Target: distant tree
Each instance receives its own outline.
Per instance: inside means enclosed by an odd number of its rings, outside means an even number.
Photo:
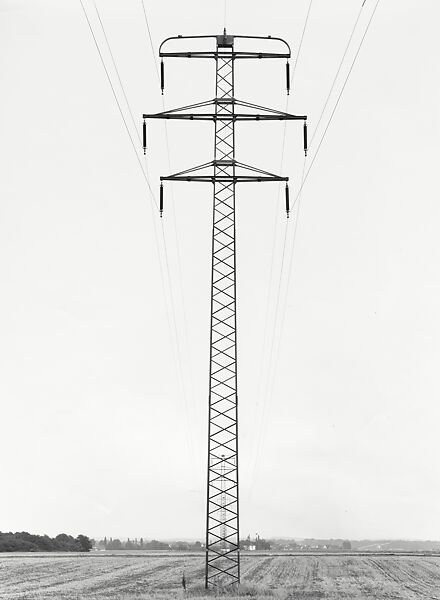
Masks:
[[[6,533],[0,533],[0,552],[28,551],[37,551],[39,550],[38,546],[32,538],[32,536],[26,532],[22,532],[25,534],[22,538],[20,534],[14,534],[11,532]]]
[[[64,533],[57,535],[54,539],[56,549],[62,551],[79,551],[81,547],[78,541],[71,536]]]
[[[144,548],[151,550],[168,550],[171,548],[168,544],[161,542],[157,540],[151,540],[151,541],[144,544]]]
[[[142,549],[144,546],[144,542],[142,536],[140,539],[140,548]]]
[[[182,551],[188,551],[190,548],[188,543],[187,542],[179,541],[171,545],[173,550]]]
[[[44,551],[49,551],[49,552],[57,549],[56,547],[56,543],[50,537],[45,534],[46,535],[40,536],[34,536],[38,538],[38,542],[37,543],[40,549]]]
[[[352,548],[351,542],[348,540],[344,540],[342,544],[342,548],[345,550],[351,550]]]
[[[256,549],[259,550],[270,550],[271,548],[271,546],[270,542],[269,542],[264,539],[258,538],[256,541]]]
[[[5,533],[0,533],[0,552],[28,551],[39,551],[50,552],[55,551],[72,552],[89,551],[92,546],[92,542],[87,536],[79,535],[76,539],[71,536],[64,533],[58,535],[54,538],[44,535],[39,535],[31,534],[27,532]]]
[[[89,552],[92,548],[92,544],[91,539],[86,536],[81,534],[77,536],[76,540],[78,543],[80,547],[80,551],[83,552]]]
[[[108,542],[107,543],[107,539],[105,536],[104,541],[104,547],[106,550],[107,546]]]

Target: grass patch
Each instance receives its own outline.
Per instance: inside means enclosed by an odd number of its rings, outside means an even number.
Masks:
[[[253,598],[258,599],[275,598],[279,599],[283,597],[277,591],[262,585],[249,583],[243,583],[239,585],[231,585],[206,589],[202,584],[191,586],[182,594],[181,598],[203,598],[222,597],[234,599],[237,598]]]

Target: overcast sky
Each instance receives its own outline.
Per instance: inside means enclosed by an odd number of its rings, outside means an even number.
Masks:
[[[0,530],[157,538],[203,536],[205,514],[210,273],[211,185],[166,185],[164,219],[160,221],[114,99],[79,0],[0,0],[0,212],[0,450],[1,460]],[[439,422],[440,296],[440,217],[438,171],[439,109],[439,3],[434,0],[381,0],[321,149],[289,224],[283,271],[281,267],[286,221],[277,184],[239,186],[237,194],[241,535],[440,538]],[[308,116],[312,136],[362,0],[314,0],[295,74],[288,110]],[[97,0],[98,7],[134,117],[163,109],[157,77],[140,0]],[[299,187],[303,165],[301,125],[288,122],[283,165],[281,161],[283,123],[243,124],[237,126],[237,160],[292,177],[292,198]],[[169,166],[164,125],[159,121],[149,124],[148,174],[156,197],[159,177],[212,159],[213,124],[169,122]],[[229,33],[280,36],[291,42],[294,62],[310,0],[229,0],[225,20]],[[224,25],[224,3],[203,0],[145,2],[155,50],[165,36],[220,33]],[[244,61],[236,65],[236,98],[276,108],[286,109],[283,61]],[[165,106],[170,108],[214,97],[214,62],[167,60]],[[83,0],[134,140],[136,135],[91,0]],[[320,129],[325,125],[377,0],[367,0],[348,56]],[[307,170],[320,137],[319,132],[310,153]]]

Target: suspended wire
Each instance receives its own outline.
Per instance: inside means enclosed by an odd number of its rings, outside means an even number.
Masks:
[[[279,338],[276,347],[276,351],[271,383],[269,391],[269,397],[273,394],[275,385],[280,351],[286,313],[289,289],[292,270],[297,233],[300,214],[301,201],[302,195],[300,194],[293,204],[292,211],[297,203],[298,207],[294,221],[294,227],[291,244],[289,262],[287,268],[287,282],[285,287],[285,291],[283,305],[281,311],[281,317],[279,329]],[[304,157],[302,172],[301,182],[303,181],[305,174],[305,169],[307,161],[307,157]],[[269,419],[264,420],[266,429]]]
[[[266,342],[269,310],[270,296],[270,290],[272,278],[274,259],[277,228],[278,220],[276,217],[274,224],[274,229],[271,256],[270,271],[268,293],[266,304],[266,313],[263,340],[263,349],[266,345]],[[292,90],[296,71],[303,44],[305,34],[307,27],[312,6],[314,0],[310,0],[303,27],[291,77],[291,86]],[[283,170],[284,158],[286,139],[287,125],[287,121],[284,121],[283,132],[282,149],[280,163],[280,172]],[[281,187],[281,183],[278,187],[277,207],[279,206],[279,202]],[[285,112],[288,112],[289,102],[290,96],[288,96],[286,103]],[[271,360],[269,357],[269,367],[270,369]],[[260,369],[260,375],[264,370]],[[281,279],[282,270],[279,275]],[[277,304],[279,299],[277,297]],[[225,1],[225,8],[226,6],[226,0]]]
[[[189,339],[186,304],[183,289],[183,280],[181,254],[180,247],[180,243],[174,205],[174,198],[173,187],[171,184],[172,213],[173,217],[173,225],[176,243],[177,264],[181,304],[184,324],[184,330],[185,344],[187,348],[187,362],[189,367],[188,371],[190,387],[192,391],[194,387],[192,372],[192,364]],[[141,1],[145,23],[158,81],[160,83],[159,69],[149,22],[145,5],[144,0]],[[171,173],[171,157],[167,124],[165,120],[164,124],[167,155],[168,163],[168,167]],[[166,250],[166,241],[164,225],[162,220],[163,241]],[[183,387],[185,404],[187,405],[187,396],[185,392],[184,382]],[[161,95],[163,110],[165,110],[165,104],[163,96]],[[171,291],[171,279],[170,270],[168,269],[170,281],[169,285]],[[173,316],[175,323],[176,321],[174,306],[173,304]],[[176,344],[179,345],[176,336]],[[184,379],[182,372],[182,383]],[[176,335],[178,330],[176,326]]]
[[[272,384],[267,390],[273,390],[275,382],[283,331],[292,270],[294,253],[302,194],[305,183],[318,153],[344,91],[353,68],[371,24],[380,1],[381,0],[377,0],[360,43],[332,112],[315,154],[307,171],[305,171],[306,163],[304,159],[301,184],[293,203],[292,208],[298,203],[297,216],[295,220],[295,224],[292,241],[285,294],[279,331],[280,333],[275,359],[274,367],[268,366],[268,378],[272,374]],[[251,481],[249,497],[251,493],[256,473],[258,469],[259,457],[265,435],[265,431],[267,427],[268,419],[263,417],[263,423],[264,431],[260,432],[257,449],[255,456],[255,467]],[[336,75],[334,80],[336,80],[340,71],[349,47],[347,47],[345,51]],[[349,46],[358,22],[360,15],[359,13],[349,41]],[[284,262],[284,254],[283,256],[279,284],[278,290],[281,292],[281,282],[282,270]],[[364,0],[361,7],[361,11],[367,1]],[[276,321],[274,327],[274,337],[276,334]],[[311,6],[309,4],[309,10],[306,17],[307,21]],[[264,416],[266,412],[266,406],[263,407]],[[329,97],[334,86],[333,84]],[[268,392],[266,397],[270,397]]]
[[[168,311],[168,306],[165,280],[160,252],[158,234],[157,236],[155,213],[153,209],[153,203],[158,208],[149,180],[138,154],[120,103],[113,84],[96,37],[93,28],[82,0],[79,0],[103,67],[126,130],[129,137],[138,162],[150,193],[150,205],[153,219],[153,227],[161,278],[162,290],[165,300],[167,321],[172,341],[173,337],[172,332],[173,330]],[[173,319],[175,324],[174,300],[172,294],[168,261],[168,257],[164,238],[165,256],[165,261],[171,295],[171,300]],[[182,389],[185,398],[184,389],[180,377],[182,370],[178,360],[180,356],[178,350],[177,357],[177,361],[174,352],[173,342],[172,344],[173,352],[173,360],[175,364],[179,385]],[[110,46],[109,42],[104,30],[102,21],[99,16],[99,12],[94,2],[101,25],[112,60],[116,71],[117,69]],[[188,434],[188,444],[190,453],[194,454],[191,441],[191,437]],[[124,96],[131,115],[132,113],[126,96],[124,91]],[[123,89],[122,82],[118,73],[118,78]],[[188,428],[185,428],[188,433]]]
[[[130,141],[138,163],[141,169],[142,173],[151,195],[151,198],[158,211],[158,206],[152,190],[150,184],[149,180],[137,151],[133,138],[131,134],[115,90],[98,43],[90,21],[82,0],[79,0],[85,17],[92,36],[108,81],[110,86],[116,103]]]
[[[316,135],[322,120],[325,111],[327,107],[334,88],[347,54],[350,47],[351,43],[362,13],[366,0],[364,0],[359,10],[356,20],[352,29],[346,46],[338,67],[320,115],[316,125],[312,136],[310,141],[309,148],[312,148],[314,139]]]
[[[277,328],[278,310],[280,298],[284,263],[284,257],[286,245],[288,228],[288,221],[286,225],[284,239],[282,250],[282,259],[280,269],[279,279],[275,304],[275,312],[273,322],[273,329],[271,342],[267,345],[268,332],[269,312],[274,263],[275,249],[277,237],[278,221],[277,215],[275,215],[269,274],[268,293],[267,291],[264,325],[263,341],[263,345],[258,388],[257,395],[258,399],[262,396],[261,421],[257,438],[257,451],[252,453],[254,457],[254,472],[258,461],[259,452],[258,449],[261,445],[262,431],[264,424],[269,396],[268,392],[272,369],[272,362],[274,343]],[[293,89],[294,80],[300,56],[312,6],[314,0],[310,0],[303,27],[291,79],[291,88]],[[282,148],[280,164],[280,172],[282,171],[284,160],[287,126],[287,121],[284,121]],[[265,379],[264,394],[262,395],[262,386],[263,373],[265,373],[264,362],[266,356],[265,349],[268,345],[270,349],[267,363],[267,367]],[[281,183],[278,187],[277,208],[279,208],[279,202],[281,187]],[[290,96],[288,96],[286,103],[285,112],[288,112]],[[296,205],[294,201],[292,208]],[[252,484],[250,488],[250,494],[252,489]]]
[[[381,0],[376,0],[376,3],[369,20],[366,28],[352,62],[351,65],[339,94],[324,131],[321,137],[316,151],[312,158],[303,182],[295,200],[296,201],[304,186],[309,176],[311,170],[316,160],[318,154],[331,123],[349,79],[367,34],[379,4]]]
[[[173,361],[176,369],[177,381],[184,399],[185,413],[187,425],[190,421],[187,411],[187,401],[183,377],[182,373],[181,356],[176,322],[174,297],[173,295],[166,242],[163,233],[163,221],[162,224],[162,232],[164,248],[164,254],[167,278],[164,277],[160,255],[159,246],[157,246],[157,250],[161,273],[162,286],[165,299],[167,298],[166,283],[168,283],[170,302],[171,306],[172,324],[170,320],[168,303],[166,303],[166,312],[169,330],[171,335],[171,346],[173,353]],[[97,12],[108,48],[110,54],[122,89],[123,87],[108,39],[97,9]],[[192,443],[192,439],[189,433],[188,425],[185,429],[187,436],[187,442],[190,453],[194,456],[194,452]],[[139,142],[139,146],[141,146],[141,142],[140,138],[127,97],[124,92],[124,95],[128,109],[132,117],[132,121],[137,133]],[[157,239],[155,212],[152,212],[153,221],[156,239]],[[176,350],[174,348],[174,342],[172,332],[173,330],[172,323],[174,327]]]
[[[282,312],[282,318],[280,330],[282,332],[284,329],[284,320],[286,305],[287,303],[288,293],[292,271],[292,267],[294,258],[294,252],[295,248],[298,225],[299,219],[302,195],[301,192],[295,202],[298,206],[291,246],[290,256],[288,270],[287,272],[288,276],[286,287],[286,292],[284,304],[284,308]],[[305,176],[307,160],[307,157],[304,157],[301,180],[301,185],[303,181]]]
[[[259,425],[256,446],[256,448],[253,453],[253,464],[251,480],[248,499],[250,499],[253,487],[253,483],[257,469],[259,461],[265,420],[267,412],[269,383],[272,369],[272,360],[274,345],[276,325],[278,316],[280,290],[282,282],[282,277],[284,264],[288,230],[289,225],[289,221],[286,221],[283,240],[281,262],[277,290],[277,295],[275,305],[274,323],[273,327],[274,329],[271,341],[269,345],[269,354],[267,362],[267,374],[265,378],[264,390],[262,396],[261,421]]]
[[[159,68],[154,47],[151,31],[147,14],[144,2],[144,0],[141,0],[146,28],[155,67],[156,74],[159,84],[160,80]],[[165,130],[166,146],[168,161],[168,166],[171,171],[170,149],[169,144],[168,130],[166,120],[163,123]],[[165,102],[163,96],[161,97],[163,110],[165,110]],[[172,187],[171,185],[172,195],[173,193]]]
[[[181,380],[186,420],[187,421],[185,429],[189,440],[190,451],[195,459],[195,453],[192,438],[189,434],[191,426],[191,421],[189,413],[188,400],[185,388],[181,356],[181,350],[179,342],[179,336],[176,317],[176,312],[174,309],[175,304],[173,291],[171,283],[172,282],[167,247],[165,236],[164,224],[162,219],[161,228],[164,247],[165,258],[165,262],[168,278],[169,288],[171,300],[173,325],[174,329],[178,359],[177,361],[180,380]]]
[[[274,325],[274,334],[272,337],[269,356],[269,369],[271,368],[274,348],[275,344],[276,326],[278,319],[278,314],[280,302],[281,291],[283,276],[283,270],[285,259],[287,240],[288,229],[290,220],[286,220],[282,251],[281,264],[280,268],[280,272],[278,280],[277,293],[275,306]],[[265,397],[267,398],[270,387],[270,371],[266,382]]]
[[[177,258],[182,302],[182,306],[184,315],[187,341],[188,341],[187,327],[186,310],[183,292],[183,280],[181,264],[180,244],[179,240],[177,224],[174,207],[174,201],[172,204],[173,223],[175,232],[176,240]],[[160,83],[160,79],[158,63],[156,56],[148,18],[144,2],[144,0],[141,0],[142,7],[151,50],[155,66],[156,73],[159,84]],[[171,171],[171,157],[169,140],[167,123],[164,120],[165,135],[168,165],[169,170]],[[163,109],[165,110],[165,105],[164,98],[161,96]],[[171,191],[172,201],[174,198],[173,187],[171,184]],[[187,344],[189,350],[189,342]]]
[[[141,0],[145,22],[149,39],[153,57],[157,77],[159,82],[160,82],[160,78],[159,71],[155,54],[153,41],[152,38],[151,32],[148,19],[144,2],[144,0]]]
[[[282,288],[283,276],[286,252],[286,248],[288,244],[288,229],[290,221],[286,221],[285,234],[283,242],[282,258],[278,286],[274,323],[274,328],[270,352],[270,359],[268,362],[268,372],[265,391],[265,401],[263,407],[262,422],[262,426],[260,427],[255,455],[254,465],[249,492],[249,499],[251,495],[256,477],[255,476],[259,467],[259,461],[272,411],[273,405],[267,401],[272,397],[274,389],[280,350],[282,333],[284,325],[284,318],[286,309],[287,295],[286,293],[281,312],[281,318],[277,324]],[[292,216],[297,203],[298,207],[296,217],[293,219],[295,223],[293,232],[290,254],[289,266],[287,267],[288,277],[288,282],[285,287],[287,291],[290,279],[290,273],[292,266],[293,255],[299,218],[300,202],[295,201],[292,205],[291,210]],[[302,173],[302,179],[304,176],[307,157],[304,157]],[[279,335],[277,343],[274,342]],[[272,356],[276,356],[275,357],[272,363]]]
[[[299,220],[300,214],[301,198],[301,194],[295,202],[298,206],[296,214],[295,222],[291,245],[289,263],[287,269],[287,281],[285,289],[284,300],[281,312],[281,316],[279,328],[279,335],[276,346],[275,354],[275,358],[272,371],[272,376],[268,392],[268,397],[272,397],[275,390],[276,378],[280,353],[282,339],[283,335],[285,318],[286,313],[290,280],[292,269],[295,245]],[[273,404],[269,404],[269,412],[263,422],[264,431],[263,431],[260,451],[262,450],[268,427],[273,407]],[[302,179],[304,178],[306,162],[308,158],[304,158],[302,173]],[[292,211],[295,207],[295,204],[292,208]]]
[[[302,194],[300,194],[295,202],[298,206],[295,220],[295,224],[292,239],[289,263],[287,270],[287,280],[284,300],[281,314],[280,335],[275,362],[273,381],[272,390],[276,379],[277,368],[279,357],[286,313],[287,309],[288,295],[293,267],[293,263],[294,259],[298,225],[299,221],[301,204]],[[301,184],[304,181],[307,157],[304,158],[301,181]]]
[[[273,365],[269,364],[268,369],[269,369],[266,386],[265,401],[263,409],[262,424],[259,431],[257,446],[255,452],[255,457],[249,489],[248,502],[252,495],[257,474],[260,467],[260,458],[267,433],[267,430],[273,408],[273,404],[267,401],[272,395],[274,390],[281,343],[281,339],[284,323],[284,319],[286,308],[287,294],[281,311],[281,320],[278,328],[275,320],[271,351],[272,356],[275,349],[275,357]],[[282,261],[278,286],[276,313],[278,313],[280,295],[281,297],[283,268],[284,267],[288,233],[289,221],[286,224],[282,256]],[[298,202],[298,207],[296,216],[294,219],[295,223],[293,232],[288,270],[288,283],[290,279],[290,271],[292,267],[293,253],[295,244],[299,215],[300,202]],[[302,178],[304,177],[306,158],[305,156],[303,165]],[[279,331],[279,338],[276,345],[275,342],[277,331]],[[292,215],[295,208],[296,199],[291,208]]]
[[[289,265],[287,273],[288,277],[286,286],[286,290],[284,304],[282,312],[280,331],[280,336],[276,360],[276,366],[278,362],[278,358],[281,346],[282,336],[284,329],[284,323],[287,310],[287,305],[291,278],[293,267],[294,254],[297,230],[299,219],[300,210],[303,186],[314,160],[306,172],[305,170],[306,164],[306,158],[303,165],[302,180],[300,188],[294,202],[298,204],[297,216],[295,220],[295,225],[290,256]],[[376,4],[366,28],[358,49],[338,98],[337,102],[334,108],[323,136],[327,130],[338,104],[344,90],[358,54],[368,31],[370,25],[375,13],[380,0],[377,0]],[[350,42],[356,28],[360,15],[360,11],[350,37]],[[276,369],[275,365],[273,383],[275,383]],[[343,62],[342,60],[337,73],[339,73]],[[364,0],[360,10],[364,7],[366,0]],[[344,57],[347,55],[348,46],[344,53]],[[266,425],[268,420],[265,420]]]
[[[107,48],[109,52],[113,66],[115,70],[128,110],[130,114],[134,130],[136,133],[139,143],[139,147],[141,147],[142,143],[136,122],[133,115],[125,90],[123,83],[121,79],[117,65],[111,48],[101,16],[97,5],[96,0],[93,0],[94,5],[97,16],[103,33]]]
[[[310,0],[301,36],[300,41],[298,48],[298,50],[294,64],[293,69],[291,80],[291,87],[293,91],[295,75],[301,50],[302,48],[304,37],[308,23],[309,17],[313,2],[313,0]]]
[[[275,258],[275,250],[276,246],[279,217],[279,210],[281,186],[281,182],[278,186],[278,193],[274,218],[272,240],[270,265],[265,307],[265,312],[263,332],[263,340],[260,363],[259,376],[257,391],[257,398],[262,401],[262,412],[264,412],[264,402],[265,398],[263,394],[263,377],[265,374],[265,362],[266,354],[265,349],[271,345],[268,343],[269,331],[269,318],[271,302],[272,281],[273,281]],[[283,128],[282,150],[280,160],[280,172],[282,172],[284,157],[286,137],[286,130],[287,121],[284,121]],[[285,112],[288,112],[289,100],[289,95],[286,101]],[[258,413],[254,411],[254,422]]]
[[[141,0],[146,28],[149,40],[151,50],[155,67],[156,74],[159,84],[160,82],[160,78],[158,62],[156,56],[155,50],[148,18],[144,2],[144,0]],[[167,122],[165,121],[163,122],[165,130],[166,145],[168,161],[168,166],[171,171],[170,149],[169,144],[169,140]],[[162,102],[163,110],[165,110],[165,102],[163,96],[161,98]],[[173,189],[171,186],[172,193],[173,195]]]

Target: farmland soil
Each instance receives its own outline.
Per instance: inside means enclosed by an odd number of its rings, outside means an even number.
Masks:
[[[177,554],[111,555],[104,553],[70,555],[0,554],[0,600],[168,600],[176,598],[212,598],[203,591],[204,558],[202,554]],[[385,555],[353,556],[266,555],[244,554],[241,565],[243,585],[239,594],[228,595],[228,599],[252,597],[258,600],[274,599],[289,600],[440,600],[440,557],[428,556],[389,556]],[[187,582],[187,592],[182,589],[182,574]]]

